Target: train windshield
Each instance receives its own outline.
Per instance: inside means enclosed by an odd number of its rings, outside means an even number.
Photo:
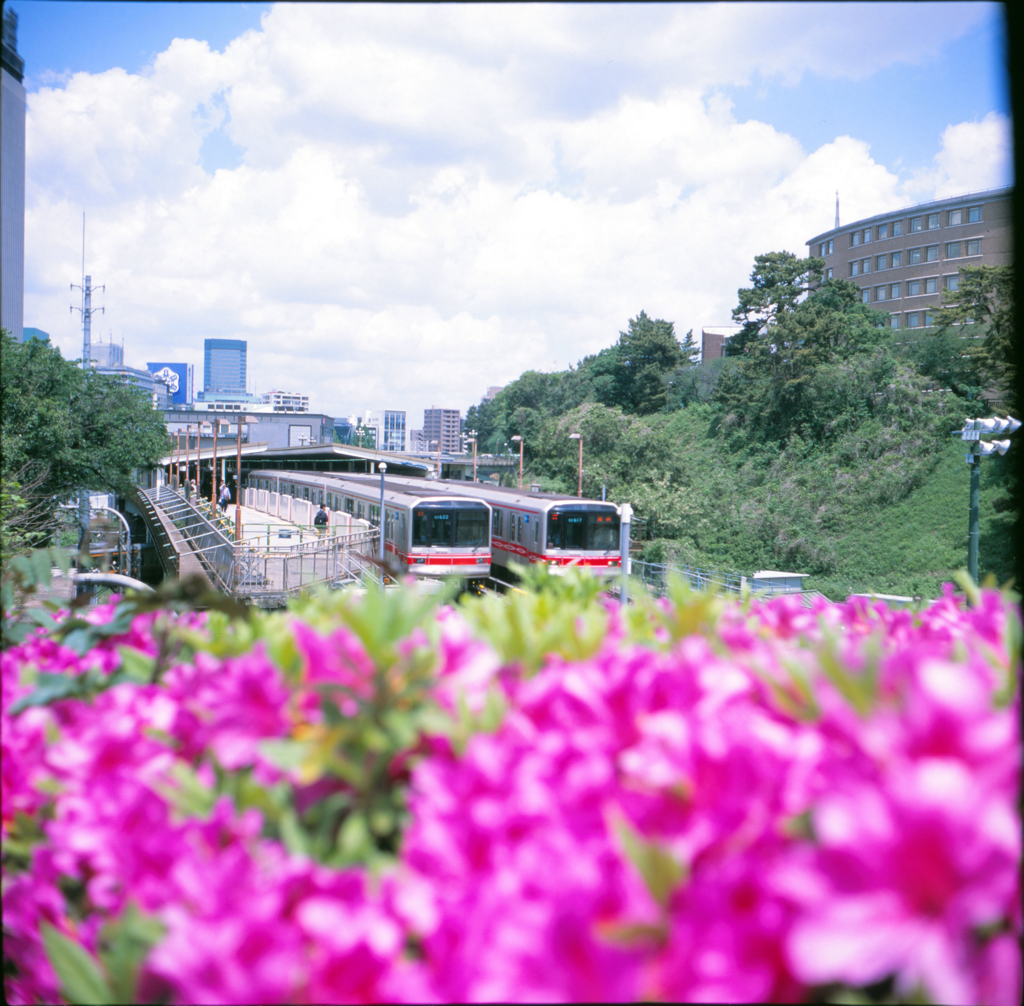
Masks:
[[[575,549],[591,551],[613,551],[619,547],[619,516],[615,511],[570,504],[552,508],[548,515],[547,530],[547,548],[552,549]]]
[[[462,500],[418,504],[413,508],[412,547],[486,547],[489,542],[489,515],[486,505],[477,501]]]

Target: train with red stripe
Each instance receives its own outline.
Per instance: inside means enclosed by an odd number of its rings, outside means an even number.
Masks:
[[[385,530],[385,550],[398,571],[420,576],[487,577],[493,569],[508,571],[510,564],[546,564],[554,573],[567,567],[584,567],[599,577],[617,575],[621,568],[620,511],[616,504],[563,494],[526,491],[476,482],[385,476],[385,508],[389,515]],[[249,473],[250,485],[288,493],[347,512],[379,526],[380,476],[368,475],[339,475],[266,470]],[[480,527],[484,512],[489,526]]]
[[[452,493],[479,500],[488,504],[492,511],[492,564],[498,569],[508,569],[510,563],[527,564],[545,563],[554,573],[569,567],[583,567],[599,577],[618,575],[621,565],[619,506],[605,501],[583,499],[572,495],[521,490],[468,481],[436,480],[430,483]],[[408,484],[416,480],[403,478],[396,481]]]
[[[432,480],[426,483],[448,493],[485,502],[491,509],[491,561],[496,570],[509,570],[510,563],[527,564],[545,563],[553,573],[570,566],[584,567],[600,578],[619,574],[622,559],[620,545],[620,509],[615,504],[603,501],[582,499],[572,495],[526,491],[478,482],[451,480]],[[392,480],[396,486],[412,487],[423,484],[424,480],[413,477],[397,477]],[[361,476],[372,481],[373,476]]]
[[[451,493],[437,482],[422,480],[408,480],[411,484],[385,477],[384,489],[384,531],[386,562],[396,575],[408,574],[428,578],[455,577],[469,579],[485,578],[491,574],[491,508],[486,502]],[[287,494],[369,522],[371,526],[380,527],[380,476],[346,476],[273,470],[258,470],[247,473],[248,486]]]

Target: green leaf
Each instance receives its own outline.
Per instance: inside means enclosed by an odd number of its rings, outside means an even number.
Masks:
[[[71,675],[40,673],[37,678],[36,688],[30,693],[20,699],[10,707],[9,714],[13,716],[30,707],[46,705],[64,698],[81,695],[83,688],[82,675]]]
[[[155,664],[155,659],[130,646],[122,646],[117,648],[122,660],[119,670],[124,679],[144,684],[150,681]]]
[[[613,827],[627,857],[636,867],[655,901],[664,908],[667,906],[673,890],[685,879],[686,872],[682,865],[677,862],[673,856],[658,844],[645,840],[629,823],[624,816],[619,815],[614,822]]]
[[[46,954],[59,979],[63,997],[73,1004],[107,1004],[114,1001],[114,993],[102,974],[99,963],[78,943],[65,936],[50,924],[43,922],[40,927]]]
[[[132,1004],[138,1000],[137,990],[139,971],[150,950],[164,935],[165,927],[159,920],[142,914],[133,901],[129,903],[120,918],[107,923],[100,930],[100,958],[109,976],[113,995],[111,1002],[121,1004]]]

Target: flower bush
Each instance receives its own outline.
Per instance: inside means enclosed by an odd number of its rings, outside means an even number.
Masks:
[[[586,581],[539,577],[524,594],[443,605],[408,590],[318,597],[277,615],[174,614],[122,600],[39,633],[2,653],[2,795],[5,991],[9,1001],[324,1002],[638,1000],[729,1001],[822,1000],[1016,1004],[1021,1000],[1019,614],[1011,599],[992,590],[976,592],[969,607],[951,591],[917,614],[863,601],[802,607],[798,598],[734,601],[683,592],[621,611]]]

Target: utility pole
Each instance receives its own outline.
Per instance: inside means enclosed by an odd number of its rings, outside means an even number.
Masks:
[[[82,270],[83,279],[81,285],[70,284],[70,290],[74,290],[77,285],[82,292],[82,305],[78,307],[71,305],[69,310],[72,312],[77,309],[81,312],[83,327],[83,345],[82,370],[88,370],[91,365],[91,316],[96,311],[106,313],[103,307],[93,308],[91,300],[92,293],[91,276],[84,275],[85,261],[85,215],[83,211]],[[90,517],[90,505],[88,489],[84,488],[79,493],[79,521],[83,536],[88,529]],[[105,291],[105,285],[99,288]]]

